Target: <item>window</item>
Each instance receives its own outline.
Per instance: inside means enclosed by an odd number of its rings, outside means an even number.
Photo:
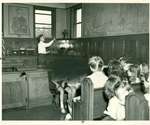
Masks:
[[[48,38],[52,38],[53,36],[52,30],[53,30],[52,16],[53,14],[52,15],[53,11],[52,10],[40,9],[35,9],[35,37],[36,37],[41,34],[43,34]]]
[[[75,14],[75,29],[76,29],[75,33],[77,38],[81,37],[81,32],[82,28],[81,30],[82,25],[81,27],[82,23],[82,10],[83,9],[80,8],[76,9]]]

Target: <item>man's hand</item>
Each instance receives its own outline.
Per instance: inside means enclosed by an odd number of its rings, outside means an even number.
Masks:
[[[56,41],[56,38],[54,36],[53,41]]]
[[[73,100],[73,102],[80,102],[81,100],[81,96],[77,96],[79,97],[74,97]]]

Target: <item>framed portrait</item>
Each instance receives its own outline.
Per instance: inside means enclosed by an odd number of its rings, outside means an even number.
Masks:
[[[3,21],[4,29],[4,37],[9,37],[26,38],[33,38],[33,6],[22,4],[4,4],[4,17],[3,15],[4,19]]]

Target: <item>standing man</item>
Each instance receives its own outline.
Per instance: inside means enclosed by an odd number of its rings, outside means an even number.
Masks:
[[[45,55],[48,54],[48,51],[45,49],[50,46],[54,43],[55,39],[55,38],[51,41],[49,43],[45,43],[45,36],[42,34],[41,33],[38,37],[38,47],[39,61],[38,59],[39,65],[43,65],[41,66],[46,65],[45,60]]]

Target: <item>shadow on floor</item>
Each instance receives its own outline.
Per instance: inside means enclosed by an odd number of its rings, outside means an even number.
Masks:
[[[61,114],[60,109],[54,105],[50,105],[48,106],[43,106],[30,109],[26,110],[25,108],[19,108],[11,109],[3,110],[2,113],[2,120],[64,120],[65,114]]]

